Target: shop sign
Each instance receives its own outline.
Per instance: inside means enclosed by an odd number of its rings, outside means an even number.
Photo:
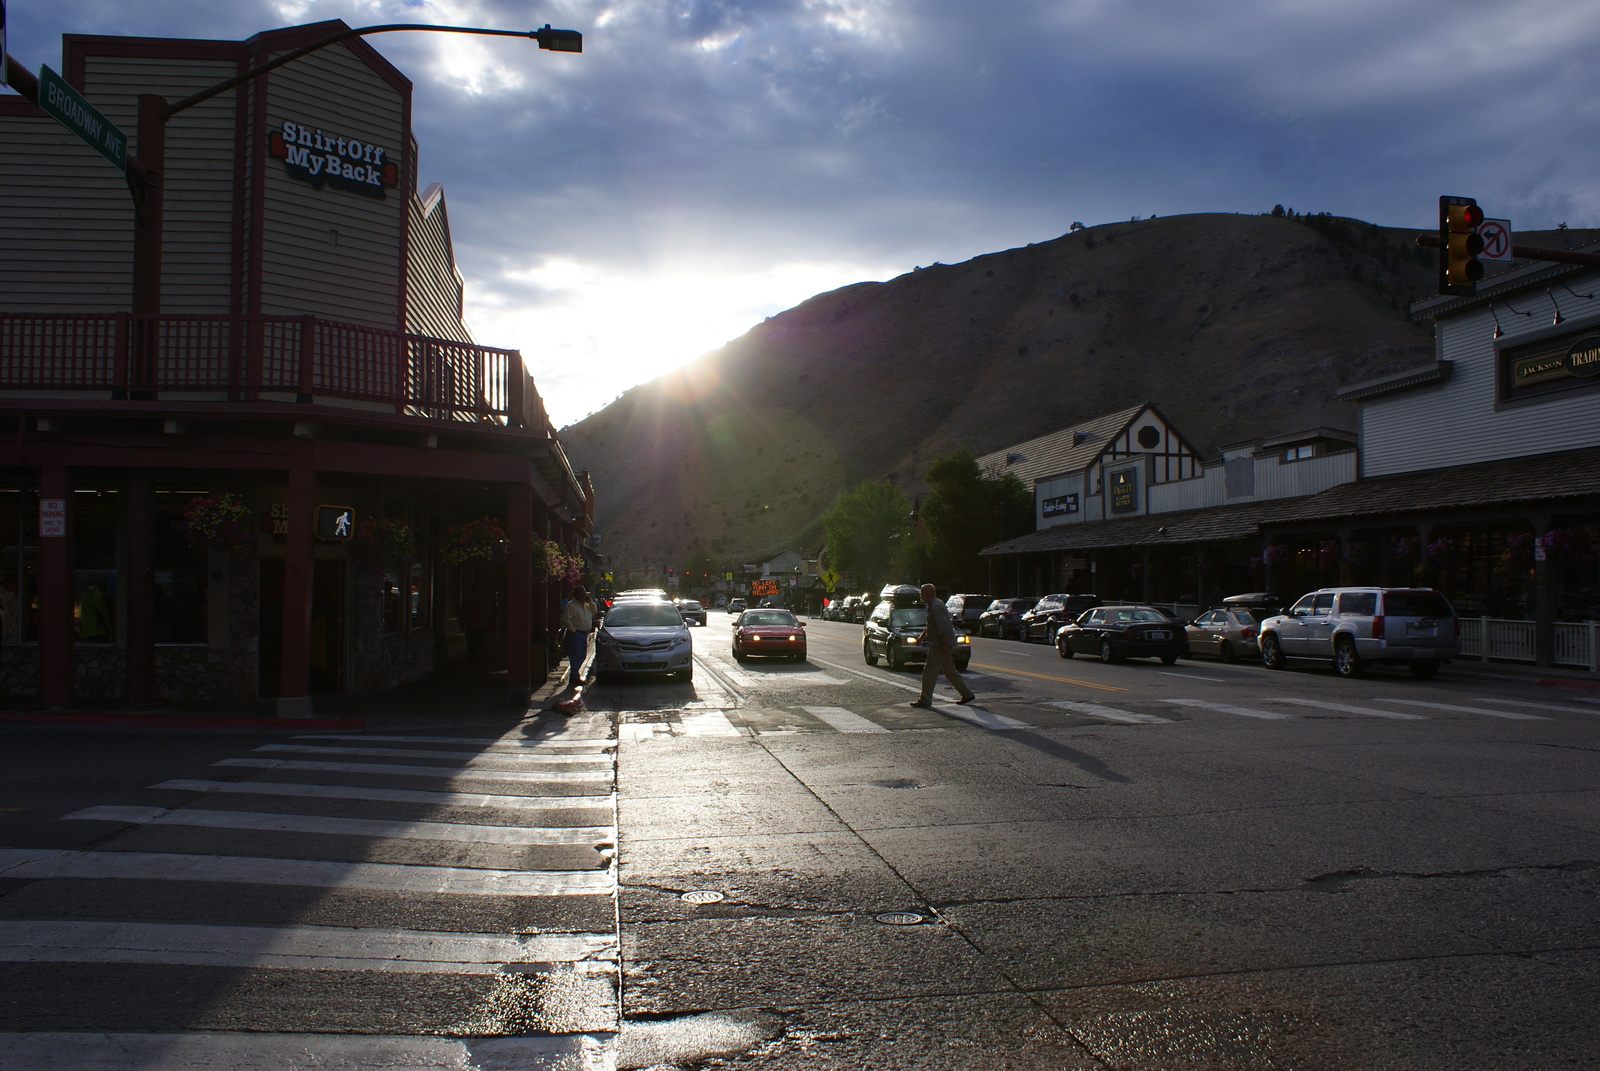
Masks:
[[[1126,469],[1110,474],[1110,511],[1115,512],[1134,512],[1137,508],[1137,469]]]
[[[1600,336],[1591,335],[1581,339],[1570,348],[1565,356],[1564,367],[1568,374],[1576,377],[1585,378],[1600,375]]]
[[[319,505],[316,510],[315,527],[315,535],[319,540],[344,542],[352,538],[355,525],[355,521],[353,508],[347,506],[327,505]]]
[[[66,517],[66,499],[56,498],[42,499],[39,504],[39,535],[44,538],[61,538],[65,537]]]
[[[1513,378],[1515,387],[1521,387],[1569,376],[1566,357],[1558,353],[1529,358],[1516,362],[1513,367]]]
[[[292,121],[285,121],[280,128],[269,135],[269,153],[283,160],[287,172],[319,189],[327,185],[380,199],[386,198],[386,188],[399,185],[399,167],[389,159],[386,149],[355,139],[336,135]]]
[[[1042,515],[1046,517],[1079,513],[1079,497],[1077,493],[1063,495],[1042,500]]]

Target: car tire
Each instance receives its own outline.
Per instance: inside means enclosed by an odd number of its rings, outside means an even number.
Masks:
[[[1336,671],[1341,677],[1352,679],[1362,676],[1365,671],[1365,667],[1358,654],[1353,640],[1346,637],[1342,637],[1335,642],[1333,665]]]
[[[1270,633],[1261,637],[1260,644],[1263,664],[1269,669],[1280,670],[1286,668],[1286,659],[1276,637]]]
[[[687,682],[692,682],[694,674],[692,667],[678,672],[677,676],[680,681]]]
[[[864,639],[863,642],[862,652],[865,663],[870,666],[876,666],[879,660],[878,657],[871,647],[870,642]]]
[[[967,673],[970,662],[970,660],[966,661],[960,661],[955,664],[958,672],[963,673]]]
[[[1229,664],[1234,664],[1240,661],[1240,656],[1230,640],[1224,639],[1220,648],[1220,655],[1223,662]]]
[[[1074,658],[1074,653],[1065,637],[1058,631],[1055,643],[1059,656],[1063,659],[1070,659]]]
[[[1115,651],[1109,639],[1102,639],[1099,649],[1099,657],[1102,663],[1110,664],[1120,660]]]
[[[1436,661],[1425,660],[1410,662],[1410,671],[1414,677],[1421,680],[1433,679],[1439,671],[1440,663]]]
[[[887,649],[887,656],[886,660],[889,669],[897,671],[903,668],[904,663],[901,655],[898,649],[894,644],[890,644]]]
[[[747,656],[737,647],[732,648],[732,654],[735,660],[741,663],[745,661]]]

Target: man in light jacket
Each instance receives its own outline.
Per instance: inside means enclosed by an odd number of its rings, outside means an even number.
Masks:
[[[565,646],[570,668],[570,687],[576,690],[583,682],[582,670],[587,654],[588,636],[592,632],[595,608],[585,588],[579,585],[561,611],[560,626],[565,632]]]
[[[959,703],[967,704],[976,698],[955,667],[954,659],[957,637],[948,611],[943,601],[937,598],[934,584],[923,584],[920,588],[920,597],[927,607],[927,618],[923,639],[926,655],[922,676],[921,695],[911,706],[927,708],[932,706],[933,689],[941,672],[959,694]]]

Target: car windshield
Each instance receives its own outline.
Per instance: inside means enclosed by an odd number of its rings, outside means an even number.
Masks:
[[[793,614],[787,611],[767,610],[747,611],[742,618],[740,624],[744,626],[797,626],[797,620]]]
[[[616,603],[605,618],[605,627],[610,628],[626,627],[677,626],[682,624],[682,619],[677,609],[668,603],[652,602],[641,600],[629,600]]]
[[[686,600],[681,605],[681,609],[690,611],[703,609],[701,602],[691,600]]]
[[[897,608],[892,611],[890,621],[890,627],[895,629],[912,627],[921,628],[926,626],[927,612],[925,606],[915,608]]]
[[[1107,614],[1108,619],[1118,624],[1135,623],[1160,623],[1168,620],[1162,613],[1152,608],[1127,608],[1112,611]]]
[[[1441,594],[1431,591],[1389,591],[1384,594],[1384,615],[1399,617],[1449,617],[1454,616],[1448,601]]]

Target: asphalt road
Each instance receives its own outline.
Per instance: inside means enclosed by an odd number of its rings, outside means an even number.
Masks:
[[[959,707],[945,684],[933,711],[910,708],[920,673],[864,664],[858,626],[811,621],[808,663],[733,661],[726,616],[715,612],[696,640],[695,681],[601,681],[586,691],[586,714],[423,732],[249,736],[15,732],[0,736],[0,1066],[115,1069],[336,1067],[349,1068],[1351,1069],[1600,1067],[1598,702],[1452,666],[1428,683],[1388,670],[1351,682],[1311,664],[1284,672],[1206,661],[1107,665],[1012,641],[975,640],[970,680],[979,702]]]

